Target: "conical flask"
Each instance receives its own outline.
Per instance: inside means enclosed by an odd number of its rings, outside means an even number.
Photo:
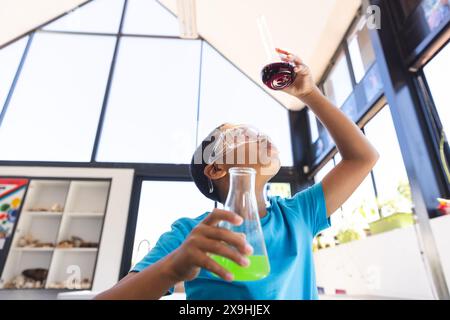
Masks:
[[[263,234],[260,221],[255,191],[255,179],[256,171],[251,168],[231,168],[229,171],[230,181],[229,192],[225,204],[224,209],[240,215],[243,219],[243,223],[239,226],[234,226],[227,222],[223,221],[218,226],[239,233],[245,233],[247,242],[253,247],[253,253],[248,258],[250,263],[247,267],[243,267],[228,259],[214,254],[212,258],[229,272],[233,274],[235,281],[255,281],[265,278],[270,272],[270,266]]]
[[[294,82],[296,78],[295,65],[285,62],[280,61],[280,57],[276,50],[273,39],[268,27],[265,16],[262,16],[257,19],[257,23],[261,38],[266,54],[266,59],[267,59],[265,67],[261,70],[261,77],[264,84],[272,90],[282,90],[290,86]],[[289,54],[286,51],[285,54]]]

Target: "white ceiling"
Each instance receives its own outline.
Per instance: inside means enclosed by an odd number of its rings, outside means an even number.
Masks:
[[[300,55],[311,68],[316,80],[320,79],[334,53],[355,15],[362,0],[197,0],[197,12],[198,28],[200,35],[210,43],[252,79],[261,85],[260,72],[267,60],[257,24],[257,19],[264,14],[275,45]],[[86,0],[0,0],[0,46],[24,34],[66,12],[86,2]],[[286,107],[292,109],[299,109],[303,106],[299,101],[290,97],[283,93],[270,91],[262,86]],[[176,14],[176,0],[159,0],[163,5]]]
[[[197,0],[197,19],[199,34],[217,49],[257,83],[261,85],[260,72],[266,61],[266,55],[257,24],[257,20],[261,15],[265,16],[270,33],[276,46],[298,54],[310,66],[316,80],[321,77],[361,4],[361,0]],[[299,109],[303,106],[297,99],[293,99],[283,93],[269,91],[272,95],[288,108],[293,109]],[[172,11],[176,14],[176,0],[158,0]]]
[[[0,47],[40,26],[66,12],[88,1],[86,0],[0,0]]]

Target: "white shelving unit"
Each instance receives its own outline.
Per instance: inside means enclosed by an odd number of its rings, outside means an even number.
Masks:
[[[106,209],[110,185],[110,180],[85,180],[67,179],[61,180],[37,179],[31,181],[20,216],[9,254],[0,281],[0,288],[27,269],[43,268],[49,271],[45,283],[45,288],[57,288],[80,289],[78,282],[83,282],[84,288],[92,282]],[[23,247],[20,239],[28,235],[41,243],[52,244],[52,247],[37,247],[29,246]],[[66,242],[64,247],[57,246],[62,242]],[[73,239],[77,240],[79,246],[75,246]]]

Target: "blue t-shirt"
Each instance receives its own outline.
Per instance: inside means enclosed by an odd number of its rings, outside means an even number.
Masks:
[[[326,215],[326,208],[322,185],[319,183],[304,191],[300,192],[291,198],[272,197],[265,217],[261,219],[262,226],[271,268],[270,274],[264,279],[252,282],[226,282],[212,275],[209,271],[202,269],[197,278],[191,281],[185,282],[185,287],[187,299],[200,300],[236,300],[240,299],[249,300],[312,300],[318,298],[313,260],[312,243],[315,236],[330,225],[330,221]],[[181,245],[193,228],[205,218],[207,213],[195,219],[181,218],[172,225],[172,230],[162,235],[153,249],[138,263],[130,271],[139,272],[167,255]]]

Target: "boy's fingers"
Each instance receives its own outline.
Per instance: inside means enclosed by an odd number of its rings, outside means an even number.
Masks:
[[[306,65],[302,64],[300,65],[295,67],[294,70],[296,73],[300,73],[302,75],[308,75],[309,71],[309,69]]]
[[[241,254],[248,255],[252,254],[253,248],[246,242],[245,234],[232,232],[232,231],[225,229],[210,227],[206,227],[203,234],[206,238],[222,241],[236,248]]]
[[[281,54],[285,55],[289,55],[290,53],[282,49],[278,48],[276,48],[276,51]]]
[[[301,59],[293,57],[294,56],[290,56],[288,57],[281,57],[281,60],[284,62],[291,63],[295,64],[296,68],[301,68],[305,66],[302,61]]]
[[[232,281],[234,276],[230,273],[207,255],[208,254],[203,254],[199,259],[199,264],[198,262],[199,267],[206,269],[212,272],[223,279],[227,281]]]
[[[238,225],[242,224],[243,220],[240,216],[235,213],[232,212],[219,209],[214,209],[214,211],[210,214],[203,220],[203,224],[209,225],[211,226],[215,226],[221,221],[225,221],[230,223],[234,225]]]
[[[303,60],[299,57],[293,54],[289,54],[287,57],[288,60],[295,63],[298,67],[299,66],[303,64]]]
[[[293,62],[299,65],[303,64],[303,60],[300,57],[296,55],[281,49],[277,48],[276,49],[276,50],[279,54],[282,60],[289,61]]]
[[[241,266],[245,267],[249,265],[249,261],[248,258],[242,255],[237,251],[231,247],[220,241],[207,239],[204,239],[199,247],[203,252],[217,255],[228,259],[232,261]]]

